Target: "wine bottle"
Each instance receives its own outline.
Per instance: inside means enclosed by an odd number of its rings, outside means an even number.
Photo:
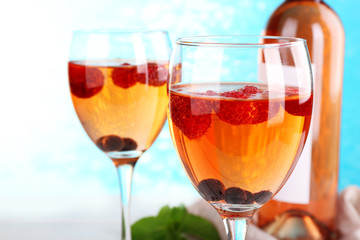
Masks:
[[[312,129],[298,164],[289,180],[275,198],[263,207],[259,212],[258,225],[271,234],[281,239],[331,239],[336,238],[337,232],[336,224],[337,210],[337,197],[339,162],[340,128],[341,121],[342,87],[345,36],[341,21],[334,11],[322,0],[287,0],[274,11],[267,24],[264,34],[271,35],[306,38],[313,67],[315,97],[312,124]]]

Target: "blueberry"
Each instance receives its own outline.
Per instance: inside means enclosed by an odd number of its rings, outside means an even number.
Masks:
[[[123,141],[124,139],[125,144],[123,148],[122,147],[121,151],[126,151],[135,150],[137,147],[137,145],[136,141],[132,140],[134,139],[128,138],[124,138]]]
[[[125,144],[124,140],[120,137],[115,135],[107,135],[109,136],[104,136],[100,138],[96,141],[96,145],[102,150],[105,152],[114,151],[118,151],[122,150],[125,145]]]
[[[254,200],[254,195],[250,192],[237,187],[232,187],[225,190],[225,200],[227,203],[234,204],[249,204],[253,202]]]
[[[215,179],[204,179],[206,180],[202,180],[198,185],[198,190],[203,197],[206,201],[219,201],[224,199],[224,192],[225,188],[224,184],[220,181]]]
[[[254,198],[255,202],[259,203],[260,204],[264,204],[269,201],[272,197],[273,196],[272,192],[271,192],[267,190],[265,191],[261,191],[257,193],[254,194]]]

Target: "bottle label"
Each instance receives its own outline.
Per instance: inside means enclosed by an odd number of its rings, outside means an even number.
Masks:
[[[311,124],[306,142],[304,148],[296,166],[294,170],[286,183],[283,187],[277,194],[274,199],[278,201],[299,204],[307,204],[310,202],[311,170],[312,146],[312,124]],[[308,82],[308,79],[305,79],[304,75],[301,75],[302,71],[297,71],[296,67],[290,66],[282,66],[269,64],[259,63],[259,75],[260,81],[268,83],[274,82],[275,83],[279,81],[279,79],[272,79],[273,75],[277,78],[282,77],[287,77],[287,84],[300,87],[303,86],[307,86]],[[315,67],[316,65],[312,64],[312,73],[314,77]],[[291,81],[293,78],[293,82]]]
[[[311,168],[312,144],[312,130],[310,126],[309,134],[302,153],[294,170],[287,182],[274,198],[274,199],[278,201],[299,204],[308,204],[310,201],[310,190]]]
[[[304,148],[296,166],[293,172],[286,183],[283,187],[277,194],[274,198],[275,200],[283,202],[299,204],[309,204],[310,202],[311,173],[312,145],[312,124],[311,124],[306,142]],[[316,67],[314,63],[311,63],[313,80],[315,76]]]

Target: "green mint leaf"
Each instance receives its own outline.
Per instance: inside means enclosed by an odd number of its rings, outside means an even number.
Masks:
[[[138,221],[134,224],[132,226],[132,239],[135,240],[147,239],[152,240],[160,240],[167,239],[167,233],[166,224],[164,224],[162,220],[155,217],[148,217],[142,219]]]
[[[132,225],[132,240],[141,240],[145,239],[150,240],[219,240],[220,238],[217,231],[209,221],[203,218],[188,213],[184,205],[172,208],[166,206],[162,208],[157,216],[144,218]]]
[[[220,240],[220,237],[218,233],[216,228],[214,227],[212,223],[205,219],[196,215],[188,214],[183,221],[182,228],[181,230],[182,234],[188,237],[187,239],[192,239],[211,240]]]

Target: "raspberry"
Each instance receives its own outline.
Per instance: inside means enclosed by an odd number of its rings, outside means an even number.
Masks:
[[[209,100],[197,98],[192,98],[184,96],[178,95],[171,96],[170,107],[171,118],[174,125],[178,127],[182,133],[190,139],[197,139],[203,136],[207,131],[211,124],[211,120],[212,102]]]
[[[227,203],[234,204],[249,204],[253,202],[254,200],[254,195],[250,192],[237,187],[232,187],[225,190],[225,200]]]
[[[224,97],[239,98],[246,99],[250,96],[249,95],[242,92],[243,91],[234,90],[232,91],[228,91],[221,94],[220,95]]]
[[[115,151],[119,151],[122,150],[125,145],[125,143],[123,139],[122,138],[115,135],[107,135],[109,136],[104,136],[100,138],[96,141],[96,145],[102,150],[105,152]]]
[[[132,140],[134,139],[128,138],[124,138],[125,146],[120,150],[122,151],[126,151],[135,150],[137,148],[137,144],[136,141]]]
[[[224,192],[225,188],[224,184],[220,181],[215,179],[204,179],[206,180],[202,180],[198,185],[198,190],[199,192],[206,201],[219,201],[224,199]]]
[[[256,87],[254,86],[245,86],[245,87],[241,89],[241,92],[248,95],[253,94],[262,93],[262,91]]]
[[[145,73],[138,73],[138,67],[134,65],[131,65],[127,63],[125,63],[118,67],[114,67],[114,69],[111,75],[114,84],[119,87],[124,88],[126,89],[135,85],[136,83],[138,78],[144,78],[145,80]]]
[[[103,87],[104,83],[104,77],[101,71],[94,67],[90,67],[74,63],[75,62],[68,62],[68,70],[70,86],[71,93],[76,96],[80,98],[89,98],[95,95],[100,92]]]
[[[289,113],[296,116],[306,116],[311,115],[312,111],[313,103],[313,96],[312,94],[309,98],[305,99],[306,98],[302,98],[291,100],[286,100],[285,103],[285,110]]]
[[[221,100],[220,103],[219,109],[217,112],[217,116],[222,120],[226,122],[234,125],[247,124],[258,124],[266,121],[270,119],[276,115],[280,108],[280,104],[278,103],[269,102],[268,100],[246,101],[237,101],[229,99]],[[251,86],[246,86],[246,87],[236,91],[230,91],[222,93],[221,96],[226,97],[232,98],[247,99],[252,95],[257,93],[261,93],[262,91],[255,87]]]
[[[262,93],[264,92],[254,86],[246,86],[238,90],[228,91],[221,94],[221,96],[235,98],[239,98],[246,99],[258,93]]]
[[[143,84],[147,84],[151,86],[159,86],[163,85],[167,82],[168,78],[168,69],[167,65],[163,64],[153,63],[147,63],[147,78],[145,77],[138,78],[137,81]]]
[[[272,198],[273,194],[269,191],[268,190],[266,191],[261,191],[257,193],[254,194],[254,201],[260,204],[264,204],[270,200]]]

